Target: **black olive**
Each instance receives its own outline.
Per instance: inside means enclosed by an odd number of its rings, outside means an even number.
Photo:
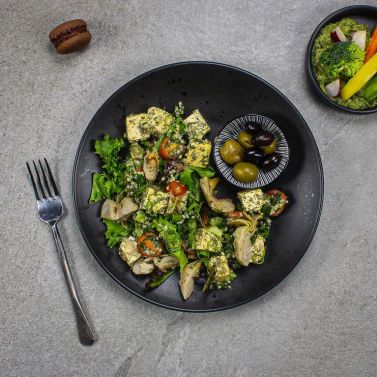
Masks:
[[[259,164],[261,160],[264,156],[264,154],[262,150],[258,148],[254,148],[256,149],[247,150],[244,154],[244,160],[248,162],[251,162],[257,165],[259,165]]]
[[[272,134],[270,132],[266,131],[262,130],[264,131],[260,131],[255,137],[254,141],[255,145],[260,146],[265,146],[269,145],[273,142],[274,138]]]
[[[273,169],[279,164],[281,157],[280,155],[276,153],[274,153],[267,155],[261,159],[260,165],[261,169],[266,170],[271,170]]]
[[[260,124],[253,122],[247,122],[244,127],[246,131],[252,134],[254,134],[258,132],[262,131],[262,128]]]

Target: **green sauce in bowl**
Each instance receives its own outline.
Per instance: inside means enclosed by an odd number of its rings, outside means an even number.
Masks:
[[[338,22],[329,24],[324,27],[318,35],[313,45],[311,60],[312,58],[312,65],[315,77],[322,91],[326,94],[325,86],[332,81],[329,77],[326,67],[321,67],[320,58],[324,51],[335,45],[331,38],[331,33],[338,25],[346,37],[350,40],[353,33],[359,30],[365,30],[367,33],[367,37],[366,44],[368,45],[370,34],[367,25],[361,24],[350,18],[345,18]],[[377,99],[369,102],[360,95],[361,91],[347,100],[343,100],[340,96],[336,97],[328,97],[332,100],[342,106],[355,110],[362,110],[377,107]],[[343,80],[342,85],[346,84]]]

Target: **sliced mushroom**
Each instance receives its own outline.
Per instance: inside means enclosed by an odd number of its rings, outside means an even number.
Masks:
[[[152,151],[152,152],[147,153],[144,159],[143,169],[145,176],[148,181],[155,181],[159,170],[159,156],[157,152],[156,151]]]
[[[120,215],[121,209],[120,203],[118,203],[112,200],[108,199],[106,199],[102,206],[101,213],[101,218],[105,219],[114,220],[118,220]]]
[[[154,265],[152,260],[150,260],[142,259],[135,262],[131,269],[134,274],[137,275],[147,275],[151,273],[155,269],[155,265]]]
[[[235,253],[236,258],[242,266],[247,266],[249,265],[252,253],[252,245],[251,241],[252,233],[247,226],[240,226],[235,230],[234,235],[234,242],[233,242]]]
[[[138,210],[138,205],[134,202],[132,198],[126,197],[121,201],[120,206],[120,216],[118,220],[125,221],[123,220],[127,220],[130,215]]]
[[[181,272],[179,283],[182,295],[185,300],[187,300],[191,295],[193,291],[194,285],[194,278],[198,277],[200,269],[202,262],[201,260],[197,260],[199,261],[192,262],[186,265]]]
[[[205,177],[200,180],[200,186],[203,193],[210,207],[214,212],[221,213],[227,213],[235,211],[235,206],[231,199],[220,199],[216,198],[214,194],[214,190],[219,180],[218,178],[214,178],[210,180],[206,177]]]
[[[179,260],[175,256],[169,255],[165,255],[167,256],[162,256],[154,258],[153,261],[155,265],[160,271],[165,272],[169,270],[173,269],[178,266],[179,266]]]
[[[120,246],[119,250],[119,254],[122,260],[126,262],[130,267],[139,259],[141,258],[141,254],[139,253],[137,249],[137,245],[136,240],[132,237],[128,237],[130,238],[124,238],[121,243]]]

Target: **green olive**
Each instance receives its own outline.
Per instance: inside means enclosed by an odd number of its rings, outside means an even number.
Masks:
[[[240,144],[247,149],[253,148],[253,139],[251,134],[245,131],[241,131],[238,135],[238,137],[237,139]]]
[[[239,181],[245,183],[252,182],[256,180],[258,176],[259,172],[257,166],[251,163],[245,162],[238,162],[233,168],[233,176]]]
[[[274,153],[276,149],[277,143],[276,139],[273,139],[272,143],[266,146],[262,146],[261,148],[264,152],[265,154],[269,154]]]
[[[229,164],[235,164],[241,161],[242,161],[243,156],[244,152],[244,149],[237,141],[233,140],[228,140],[219,148],[220,155],[225,162]]]

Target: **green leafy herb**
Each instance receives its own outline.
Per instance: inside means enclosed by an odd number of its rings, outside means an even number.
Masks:
[[[90,197],[89,202],[92,203],[96,202],[102,199],[110,196],[110,195],[114,190],[114,186],[113,182],[108,179],[104,173],[95,173],[93,176],[93,180],[91,193]]]
[[[91,203],[104,199],[115,199],[124,189],[124,165],[120,160],[119,153],[124,145],[124,140],[121,138],[111,138],[107,134],[103,140],[96,140],[95,145],[95,153],[100,156],[102,163],[103,173],[95,173],[93,176],[93,182],[92,189],[89,201]]]
[[[198,173],[200,177],[206,177],[210,178],[214,176],[215,174],[215,173],[214,169],[210,166],[209,166],[205,168],[199,167],[190,167],[188,168]]]
[[[190,248],[194,248],[196,231],[197,227],[197,222],[195,218],[191,218],[188,222],[187,226],[188,234],[188,247]]]
[[[112,220],[104,219],[103,221],[105,224],[107,228],[105,234],[108,246],[110,247],[114,247],[120,244],[123,238],[128,237],[131,233],[132,229],[131,225],[128,224],[125,226],[117,222]]]
[[[210,252],[206,250],[197,250],[196,252],[198,257],[202,260],[203,264],[207,267],[208,267],[208,265],[210,257]]]
[[[166,246],[169,253],[177,257],[180,263],[180,269],[181,271],[188,262],[187,257],[182,248],[182,240],[179,234],[175,225],[171,223],[166,219],[161,216],[153,220],[153,227],[158,231],[160,236],[163,240]]]
[[[221,228],[226,227],[226,220],[224,218],[216,216],[210,219],[210,225],[215,226]]]
[[[257,229],[257,234],[261,235],[264,239],[267,239],[269,236],[270,232],[271,220],[267,217],[263,217],[259,222],[258,231]]]

